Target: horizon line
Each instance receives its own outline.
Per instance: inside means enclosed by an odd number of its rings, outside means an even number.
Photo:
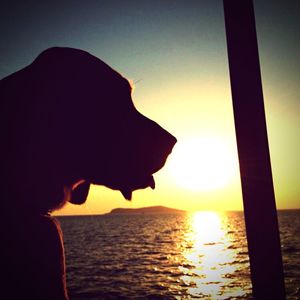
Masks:
[[[120,209],[132,210],[155,207],[162,207],[177,210],[181,210],[183,214],[184,213],[206,212],[226,213],[235,212],[243,212],[245,211],[240,209],[234,210],[225,210],[209,209],[189,210],[182,209],[169,207],[161,205],[158,205],[154,206],[148,206],[133,208],[126,208],[118,207],[114,208],[108,212],[100,213],[96,213],[76,214],[56,214],[55,212],[50,216],[53,217],[70,217],[91,216],[97,216],[110,215],[112,210],[122,208]],[[285,211],[300,210],[300,206],[299,208],[284,208],[276,209],[276,211]],[[136,214],[140,214],[142,213],[138,213]],[[156,213],[151,213],[154,214]]]

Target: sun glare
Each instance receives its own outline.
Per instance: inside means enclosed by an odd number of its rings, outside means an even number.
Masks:
[[[229,288],[236,280],[234,275],[245,267],[239,260],[239,248],[233,245],[234,237],[228,234],[228,231],[232,232],[231,234],[237,230],[233,224],[229,228],[226,219],[226,215],[224,214],[211,211],[202,211],[193,213],[189,217],[189,226],[185,235],[185,241],[188,246],[183,253],[185,260],[185,264],[181,269],[184,274],[181,279],[187,284],[189,293],[196,298],[215,299],[229,299],[229,296],[238,297],[244,297],[246,293],[245,291],[249,288],[246,282],[240,282],[240,288]]]
[[[229,183],[233,176],[235,171],[236,163],[233,151],[230,150],[228,145],[220,138],[214,137],[203,137],[201,138],[187,139],[180,142],[176,145],[172,153],[168,167],[170,172],[178,185],[191,190],[201,190],[205,191],[217,189],[222,187]]]

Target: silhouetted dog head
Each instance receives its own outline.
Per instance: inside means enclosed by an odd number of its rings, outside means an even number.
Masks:
[[[64,197],[74,203],[83,203],[87,196],[90,183],[107,186],[112,189],[120,190],[126,199],[131,199],[132,191],[150,186],[154,188],[153,174],[163,166],[176,141],[176,139],[157,124],[139,113],[135,108],[131,98],[131,86],[127,80],[99,59],[84,51],[68,48],[51,48],[40,54],[31,65],[1,80],[0,88],[2,111],[1,131],[4,142],[4,152],[6,156],[4,166],[4,184],[8,188],[6,197],[8,201],[19,202],[30,201],[22,206],[41,211],[51,210],[60,206]],[[28,200],[17,199],[22,197]]]

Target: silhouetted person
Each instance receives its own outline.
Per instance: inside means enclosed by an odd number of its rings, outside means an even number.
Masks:
[[[32,64],[0,81],[1,111],[1,151],[2,155],[1,172],[1,236],[1,271],[2,291],[7,299],[66,299],[64,252],[60,227],[56,220],[49,215],[50,212],[61,207],[68,201],[78,204],[84,203],[88,194],[90,183],[107,186],[112,189],[120,190],[126,199],[131,199],[132,190],[155,186],[152,174],[161,168],[176,142],[175,138],[157,124],[139,113],[135,108],[131,98],[131,86],[127,80],[99,59],[84,51],[68,48],[51,48],[40,54]]]

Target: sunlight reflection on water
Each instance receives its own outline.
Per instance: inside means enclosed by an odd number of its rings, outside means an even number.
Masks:
[[[204,211],[206,212],[197,212],[189,215],[187,228],[184,237],[184,241],[188,247],[183,248],[182,254],[185,259],[185,263],[179,269],[185,274],[180,278],[188,287],[188,294],[195,297],[204,297],[208,299],[227,299],[229,295],[232,297],[244,297],[251,288],[247,283],[241,283],[240,288],[235,285],[228,289],[234,281],[234,274],[238,272],[241,265],[235,263],[240,260],[239,256],[241,248],[232,245],[232,238],[230,238],[230,234],[236,231],[234,224],[226,222],[226,215],[221,213]],[[245,263],[242,267],[245,268]]]
[[[77,300],[88,299],[234,299],[249,299],[251,295],[251,287],[248,255],[244,224],[243,213],[198,212],[189,214],[167,215],[114,215],[61,218],[66,252],[68,285],[71,299]]]

